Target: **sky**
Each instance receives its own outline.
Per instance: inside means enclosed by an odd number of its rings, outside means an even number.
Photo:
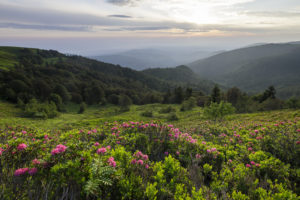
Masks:
[[[0,0],[0,46],[17,46],[34,47],[46,49],[55,49],[67,53],[86,55],[110,53],[130,49],[169,46],[174,47],[189,46],[220,50],[240,47],[255,43],[300,41],[300,0]]]

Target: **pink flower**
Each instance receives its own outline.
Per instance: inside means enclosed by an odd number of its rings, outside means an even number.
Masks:
[[[97,133],[97,129],[93,129],[92,131],[93,133]]]
[[[131,164],[136,164],[137,160],[136,162],[136,159],[133,159],[131,162]]]
[[[21,151],[27,148],[27,145],[23,143],[21,145],[20,143],[17,147],[17,150]]]
[[[143,163],[143,160],[139,160],[138,159],[137,164],[142,165],[143,165],[144,161]]]
[[[15,176],[19,176],[24,174],[30,169],[26,168],[19,168],[21,169],[17,169],[14,174]]]
[[[37,173],[37,168],[32,168],[28,170],[28,173],[31,175],[33,175]]]
[[[141,157],[145,160],[148,160],[148,155],[144,155]]]
[[[39,165],[40,163],[41,162],[37,159],[35,159],[32,161],[33,165]]]
[[[296,144],[299,145],[300,143],[300,141],[297,141]]]
[[[114,161],[114,157],[110,157],[108,160],[109,165],[113,167],[116,167],[116,162]]]
[[[22,134],[27,134],[27,131],[22,131]]]
[[[207,153],[210,153],[212,151],[209,149],[207,149]]]
[[[101,154],[99,153],[103,154],[106,153],[107,149],[106,151],[106,148],[103,147],[97,150],[97,154]]]
[[[215,148],[212,148],[211,151],[214,152],[218,149]]]
[[[106,148],[110,150],[111,148],[111,146],[109,144]]]
[[[260,163],[259,165],[257,162],[256,167],[260,167]]]
[[[95,146],[99,146],[100,145],[99,142],[97,142],[93,145]]]
[[[254,130],[255,134],[256,133],[260,132],[258,130]]]
[[[170,154],[168,152],[164,152],[165,156],[166,155]]]
[[[56,148],[51,151],[51,154],[54,155],[59,154],[65,152],[65,151],[67,147],[64,145],[60,144],[56,146]]]
[[[253,150],[251,146],[250,148],[249,146],[248,151],[252,151]]]
[[[194,156],[198,159],[202,157],[201,156],[200,154],[196,154],[196,156]]]
[[[232,163],[232,160],[230,159],[227,161],[230,163]]]
[[[175,154],[180,155],[180,152],[178,151],[175,152],[177,153]]]
[[[56,146],[56,149],[58,149],[59,153],[65,152],[65,151],[67,147],[64,145],[60,144]]]
[[[250,165],[255,165],[255,162],[253,161],[249,162],[252,164]]]
[[[207,143],[204,141],[202,141],[202,144],[205,145]]]
[[[252,166],[250,164],[246,164],[246,167],[249,168]]]
[[[148,169],[149,167],[148,163],[147,165],[146,163],[145,168]]]

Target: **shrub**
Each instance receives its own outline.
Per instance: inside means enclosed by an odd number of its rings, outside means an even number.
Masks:
[[[80,107],[78,113],[79,114],[81,114],[85,112],[87,106],[86,105],[83,101],[80,105]]]
[[[179,119],[176,113],[174,112],[173,112],[169,114],[167,118],[169,121],[175,121],[179,120]]]
[[[196,108],[196,99],[193,97],[190,98],[182,103],[181,109],[179,110],[183,111],[192,110],[195,106]]]
[[[59,114],[56,107],[55,103],[52,102],[48,103],[38,103],[36,99],[32,99],[28,104],[26,104],[24,111],[25,116],[35,118],[40,118],[44,119],[57,117]]]
[[[218,119],[223,119],[223,117],[227,115],[232,114],[235,112],[235,108],[229,103],[226,103],[222,101],[219,103],[211,103],[210,106],[204,108],[204,114],[207,118],[215,120]]]
[[[145,111],[141,113],[141,116],[148,117],[153,117],[153,112],[151,111]]]
[[[159,113],[167,113],[176,112],[176,109],[171,106],[166,106],[168,107],[162,107],[164,108],[160,109]]]

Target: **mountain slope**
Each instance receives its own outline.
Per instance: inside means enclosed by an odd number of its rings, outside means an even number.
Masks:
[[[300,53],[300,44],[268,44],[266,45],[257,46],[234,50],[216,55],[205,59],[199,60],[193,63],[189,64],[189,67],[199,74],[200,77],[212,80],[230,87],[236,86],[249,92],[260,92],[270,85],[274,85],[278,90],[278,95],[281,97],[287,97],[295,95],[300,97],[300,90],[298,89],[300,85],[300,59],[299,61]]]
[[[127,67],[137,70],[141,70],[149,68],[161,68],[172,67],[180,65],[184,63],[188,63],[196,59],[201,58],[207,57],[215,54],[215,52],[204,51],[192,48],[178,48],[168,49],[163,48],[161,49],[139,49],[131,50],[123,52],[116,54],[105,55],[95,56],[91,57],[97,60]]]
[[[215,84],[211,81],[206,80],[202,79],[188,67],[184,65],[173,68],[156,68],[148,69],[141,71],[148,75],[150,75],[159,79],[174,83],[174,84],[179,83],[184,84],[197,90],[204,91],[202,92],[209,93]]]

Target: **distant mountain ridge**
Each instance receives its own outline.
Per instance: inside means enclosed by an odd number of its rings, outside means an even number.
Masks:
[[[103,62],[111,63],[116,65],[120,65],[124,67],[128,67],[137,70],[143,70],[149,68],[162,68],[173,67],[184,64],[184,63],[188,63],[200,58],[205,58],[220,52],[213,52],[195,49],[182,48],[176,48],[174,49],[138,49],[126,51],[119,53],[106,55],[94,56],[90,57]]]
[[[187,65],[202,78],[212,80],[229,87],[237,86],[243,90],[254,93],[263,91],[268,85],[274,85],[277,90],[280,97],[300,96],[300,44],[296,43],[287,43],[283,44],[267,44],[243,48],[225,52],[214,56],[196,61]]]

